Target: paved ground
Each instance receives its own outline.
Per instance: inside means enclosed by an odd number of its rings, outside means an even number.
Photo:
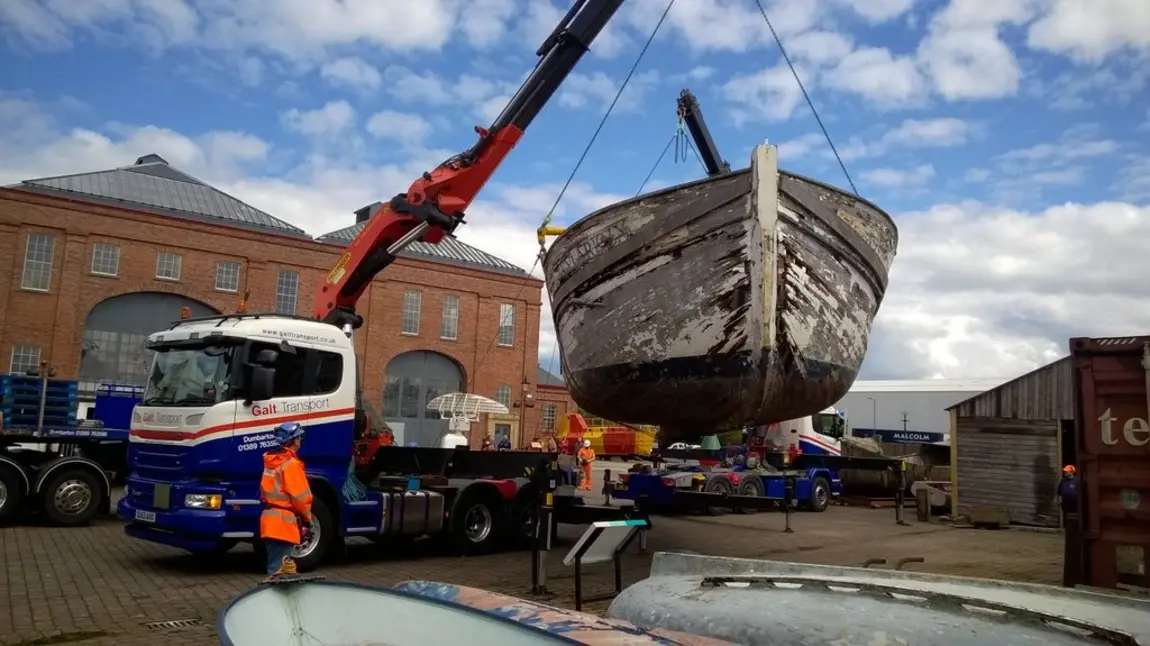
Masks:
[[[216,613],[229,599],[255,585],[261,578],[248,547],[215,561],[199,559],[162,547],[126,538],[119,522],[103,521],[89,528],[65,529],[22,527],[0,529],[0,646],[67,644],[76,646],[217,644],[211,628]],[[794,533],[782,533],[783,515],[776,513],[706,517],[656,518],[650,549],[858,566],[870,558],[924,557],[926,562],[908,569],[1024,581],[1057,583],[1060,576],[1060,535],[1014,530],[989,531],[954,529],[935,524],[894,525],[893,511],[833,507],[823,514],[794,514]],[[527,598],[530,585],[530,558],[526,552],[471,558],[445,556],[417,546],[407,554],[389,554],[382,548],[366,543],[353,545],[345,562],[324,569],[327,577],[385,586],[409,579],[431,579],[476,586]],[[549,602],[569,606],[572,583],[570,572],[558,562],[582,528],[562,527],[559,546],[551,556],[549,587],[557,595]],[[627,582],[645,577],[650,557],[635,555],[628,558]],[[180,630],[152,630],[147,623],[187,620],[193,625]],[[591,588],[608,586],[608,570],[601,570],[591,577]]]

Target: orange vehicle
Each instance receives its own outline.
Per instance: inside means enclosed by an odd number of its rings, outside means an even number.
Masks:
[[[592,448],[599,459],[623,458],[633,456],[649,456],[653,448],[658,427],[644,426],[639,427],[616,424],[594,417],[585,417],[581,412],[569,413],[557,433],[557,439],[569,438],[573,446],[585,440],[589,440]]]

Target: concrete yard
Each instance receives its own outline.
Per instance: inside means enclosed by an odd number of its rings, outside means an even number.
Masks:
[[[242,547],[217,560],[196,558],[168,548],[126,538],[119,522],[107,520],[87,528],[9,527],[0,530],[0,646],[64,644],[79,646],[183,645],[217,644],[212,627],[216,612],[236,595],[256,585],[261,578],[249,548]],[[651,551],[688,551],[707,554],[856,566],[871,558],[885,558],[891,563],[903,557],[923,557],[926,563],[910,565],[911,570],[1056,584],[1061,576],[1061,535],[1017,530],[976,530],[917,523],[908,512],[909,526],[896,526],[893,509],[875,510],[833,506],[824,513],[795,513],[792,534],[783,533],[783,514],[761,513],[752,515],[655,517],[649,545]],[[345,561],[322,570],[328,578],[385,586],[409,579],[432,579],[473,586],[529,598],[530,564],[529,551],[467,558],[435,554],[417,544],[409,553],[395,554],[366,542],[353,544]],[[572,576],[559,562],[582,528],[564,526],[550,560],[548,586],[555,596],[547,602],[565,606],[571,605]],[[651,557],[636,554],[633,546],[627,562],[625,581],[636,581],[646,575]],[[589,584],[591,593],[610,585],[609,566],[593,566]],[[147,623],[192,620],[180,629],[153,628]]]

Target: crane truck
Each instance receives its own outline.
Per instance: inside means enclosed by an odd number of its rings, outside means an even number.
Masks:
[[[311,533],[294,554],[301,569],[310,569],[341,548],[345,537],[362,536],[379,541],[429,536],[449,537],[465,553],[487,551],[519,538],[533,526],[536,497],[532,474],[546,454],[384,446],[368,430],[360,402],[357,365],[352,335],[364,323],[355,306],[372,279],[391,264],[405,247],[416,241],[436,244],[457,230],[468,207],[621,5],[623,0],[577,0],[537,52],[537,65],[490,128],[476,128],[479,140],[467,151],[448,159],[377,209],[316,289],[313,318],[247,313],[181,320],[147,338],[155,357],[144,397],[131,416],[127,488],[117,510],[129,536],[198,553],[224,552],[243,540],[258,544],[260,455],[274,444],[272,429],[286,421],[299,422],[308,428],[301,453],[315,497]],[[556,517],[584,523],[595,512],[572,493],[555,499]],[[604,508],[602,513],[618,515],[617,509]]]

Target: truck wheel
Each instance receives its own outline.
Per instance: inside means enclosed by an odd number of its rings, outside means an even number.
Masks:
[[[494,551],[499,539],[497,516],[491,497],[476,492],[467,494],[456,508],[452,530],[452,537],[458,550],[465,555],[477,555]]]
[[[22,489],[23,481],[18,472],[13,467],[0,464],[0,525],[4,525],[17,519],[22,507],[24,496]]]
[[[57,526],[72,527],[86,525],[97,515],[104,504],[104,494],[101,483],[89,470],[81,468],[64,468],[46,482],[41,491],[42,511],[51,522]]]
[[[298,570],[304,572],[313,570],[323,563],[334,541],[343,540],[336,531],[331,514],[322,498],[314,497],[312,505],[312,512],[311,533],[309,539],[298,546],[293,551],[293,556]]]
[[[508,522],[509,533],[517,548],[531,548],[535,540],[535,526],[538,516],[537,494],[535,487],[529,485],[521,489],[510,509],[510,515]]]
[[[731,483],[726,477],[718,475],[712,475],[704,485],[703,491],[710,493],[721,493],[729,495],[734,493],[735,489]],[[705,509],[708,514],[712,516],[721,516],[730,512],[730,508],[725,506],[708,505]]]
[[[811,511],[816,512],[823,512],[829,504],[830,496],[830,486],[828,481],[823,476],[818,476],[813,480],[809,499],[807,502]]]
[[[761,479],[756,475],[745,475],[741,478],[735,494],[740,496],[757,497],[761,498],[765,496],[765,487]],[[758,509],[750,508],[738,508],[737,511],[742,514],[754,514]]]

